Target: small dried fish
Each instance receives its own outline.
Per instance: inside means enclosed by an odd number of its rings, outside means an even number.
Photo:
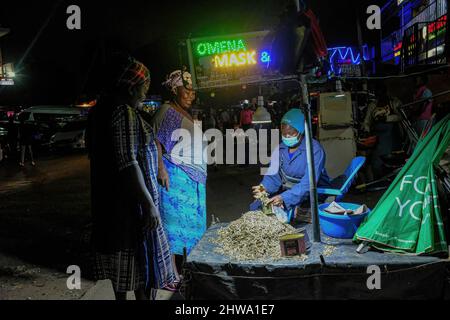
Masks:
[[[327,245],[327,247],[326,245],[322,254],[325,257],[330,256],[335,252],[336,248],[337,247],[333,246]]]
[[[253,211],[245,214],[239,219],[231,223],[226,227],[218,230],[218,238],[212,241],[214,244],[218,245],[216,252],[227,256],[235,260],[240,261],[277,260],[282,259],[280,245],[280,238],[286,235],[296,233],[296,229],[289,225],[281,222],[274,216],[269,216],[260,211]],[[299,257],[299,259],[307,259],[306,255],[305,257]]]

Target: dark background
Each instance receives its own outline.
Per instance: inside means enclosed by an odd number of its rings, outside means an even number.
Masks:
[[[157,94],[162,92],[161,83],[167,73],[179,67],[184,53],[177,44],[188,36],[196,37],[271,29],[278,21],[278,17],[289,0],[194,1],[146,1],[130,0],[125,2],[115,3],[104,1],[86,1],[74,0],[42,1],[36,2],[25,1],[3,2],[0,6],[0,26],[11,28],[11,33],[0,40],[5,62],[15,63],[17,77],[15,86],[0,89],[0,104],[24,105],[37,104],[61,104],[72,103],[83,94],[95,95],[101,86],[98,66],[104,61],[109,53],[119,50],[133,55],[148,66],[152,74],[152,86],[149,93]],[[349,0],[345,1],[323,0],[310,1],[310,5],[318,17],[329,46],[357,44],[356,21],[357,14],[361,15],[363,27],[366,20],[365,12],[368,5],[381,3],[386,1],[368,0]],[[82,22],[82,30],[67,30],[66,25],[66,9],[71,3],[81,6]],[[364,39],[366,43],[376,41],[379,35],[378,31],[369,32],[365,30]],[[43,26],[42,32],[37,36]]]

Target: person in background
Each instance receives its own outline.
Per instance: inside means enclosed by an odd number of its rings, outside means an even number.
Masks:
[[[252,127],[253,117],[254,112],[248,104],[244,104],[244,107],[240,114],[240,127],[245,131],[246,131]]]
[[[8,158],[15,158],[17,155],[18,132],[18,128],[14,122],[14,116],[11,115],[8,119],[8,123],[7,130],[8,131],[7,136],[7,154]]]
[[[220,113],[220,118],[222,125],[224,135],[225,134],[227,129],[232,129],[232,120],[230,114],[227,109],[223,109]]]
[[[206,113],[205,118],[203,124],[203,130],[207,131],[205,130],[213,129],[217,128],[217,123],[215,117],[215,113],[214,109],[210,108],[208,112]]]
[[[238,108],[233,108],[231,112],[232,125],[232,129],[237,130],[235,129],[239,129],[240,125],[240,115],[242,110],[236,109]]]
[[[254,113],[257,110],[258,106],[258,99],[256,98],[252,98],[250,105],[250,111],[251,109]]]
[[[271,166],[277,165],[275,175],[266,175],[260,183],[271,197],[270,202],[273,206],[276,213],[280,213],[287,222],[292,222],[294,217],[295,208],[308,200],[310,190],[306,146],[306,142],[304,138],[305,129],[304,125],[305,121],[304,115],[300,109],[292,109],[286,113],[282,119],[281,124],[282,142],[279,147],[279,151],[272,159]],[[330,180],[325,168],[326,156],[322,147],[318,141],[313,140],[314,164],[317,182],[319,187],[330,187]],[[260,209],[262,206],[261,201],[257,200],[249,206],[252,211]],[[260,191],[260,186],[256,186],[252,188],[255,195]]]
[[[94,277],[98,280],[111,279],[116,300],[126,300],[127,292],[134,291],[137,300],[149,300],[156,290],[172,285],[176,278],[166,234],[160,223],[158,182],[157,177],[158,158],[156,142],[151,126],[140,115],[139,108],[146,96],[150,83],[150,73],[143,64],[131,58],[119,56],[105,71],[106,91],[98,103],[89,113],[86,140],[89,153],[91,172],[92,242],[93,247]]]
[[[271,103],[267,105],[267,110],[271,116],[272,121],[276,122],[277,118],[277,113],[273,103]]]
[[[250,129],[253,128],[253,116],[256,112],[252,109],[252,105],[249,105],[245,103],[244,105],[244,109],[241,111],[240,116],[240,128],[245,132]],[[250,154],[250,146],[251,140],[250,142],[249,137],[245,137],[245,163],[238,166],[242,168],[247,168],[249,164]]]
[[[20,116],[19,135],[19,141],[21,153],[21,156],[19,164],[20,168],[25,166],[25,162],[26,150],[30,151],[29,152],[32,166],[36,166],[34,159],[32,147],[33,141],[33,128],[31,124],[27,122],[23,115],[21,118]]]
[[[376,91],[376,100],[369,103],[363,125],[363,130],[366,137],[372,134],[376,136],[378,141],[373,151],[369,156],[370,160],[369,161],[374,177],[377,178],[382,177],[384,173],[382,157],[390,155],[392,152],[400,150],[402,145],[402,135],[400,126],[401,118],[399,114],[399,108],[402,104],[398,98],[390,96],[386,86],[382,84],[377,86]]]
[[[155,115],[153,121],[153,127],[158,142],[159,154],[159,171],[158,175],[161,186],[161,215],[164,228],[167,232],[171,251],[175,258],[184,254],[184,248],[188,255],[206,232],[206,190],[207,168],[206,164],[203,160],[203,152],[205,145],[195,148],[196,134],[202,135],[199,140],[203,142],[203,135],[200,124],[194,121],[190,113],[196,94],[192,86],[192,77],[187,71],[177,70],[169,75],[164,85],[172,94],[171,102],[162,106]],[[189,137],[181,136],[182,132],[189,133]],[[182,279],[178,275],[178,287]],[[176,286],[171,290],[178,290]]]
[[[425,75],[421,75],[415,79],[416,81],[416,91],[414,97],[414,101],[418,101],[428,99],[422,103],[418,104],[413,108],[413,116],[415,119],[415,128],[420,139],[425,129],[429,123],[432,119],[433,115],[433,102],[432,98],[433,94],[431,90],[428,87],[428,77]]]
[[[0,165],[3,162],[4,158],[4,153],[5,155],[4,148],[4,147],[2,142],[0,139]]]

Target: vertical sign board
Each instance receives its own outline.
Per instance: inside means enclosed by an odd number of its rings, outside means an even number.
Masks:
[[[267,80],[274,77],[273,72],[269,68],[271,60],[270,50],[264,41],[269,32],[267,31],[261,31],[257,32],[245,33],[213,37],[187,39],[187,46],[191,73],[193,77],[194,85],[197,89],[206,89],[240,85]]]

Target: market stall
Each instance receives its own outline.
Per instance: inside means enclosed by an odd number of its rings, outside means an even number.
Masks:
[[[226,227],[226,224],[219,224],[211,227],[189,256],[185,265],[186,287],[186,299],[215,299],[219,300],[238,299],[385,299],[393,298],[412,299],[436,299],[442,297],[445,283],[447,261],[434,257],[423,257],[388,254],[372,251],[362,255],[356,252],[356,246],[349,240],[334,239],[322,234],[322,243],[312,243],[305,259],[289,258],[273,261],[234,261],[225,255],[217,252],[219,247],[214,243],[220,229]],[[369,278],[372,274],[368,272],[368,266],[378,266],[381,271],[381,290],[369,290],[367,284]],[[306,225],[306,231],[312,238],[312,225]]]

